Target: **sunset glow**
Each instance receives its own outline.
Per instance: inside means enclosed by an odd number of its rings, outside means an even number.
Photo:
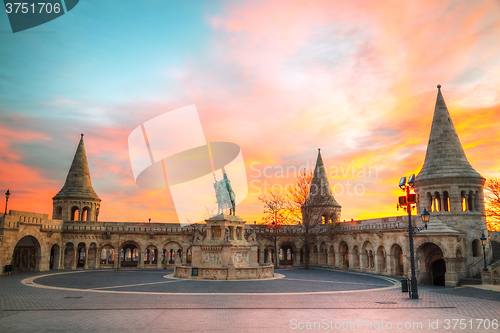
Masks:
[[[403,194],[397,185],[400,178],[418,172],[423,164],[439,84],[469,162],[484,177],[500,177],[500,16],[500,1],[384,1],[383,5],[376,1],[216,1],[204,4],[149,1],[138,7],[134,2],[83,1],[64,17],[25,32],[0,34],[0,132],[0,189],[10,189],[9,209],[52,214],[52,197],[62,188],[81,134],[85,132],[85,147],[94,189],[102,200],[99,219],[105,221],[133,221],[178,222],[170,190],[142,189],[135,184],[129,156],[128,136],[136,128],[147,121],[168,111],[195,104],[207,142],[233,142],[240,147],[247,171],[248,195],[235,211],[247,222],[262,222],[263,204],[257,197],[268,190],[293,184],[295,175],[302,168],[313,169],[319,147],[334,195],[342,208],[341,221],[402,215],[406,212],[396,210],[397,197]],[[1,15],[0,30],[10,31],[6,14]]]

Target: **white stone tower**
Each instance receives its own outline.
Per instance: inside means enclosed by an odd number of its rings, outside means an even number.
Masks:
[[[53,198],[53,219],[56,219],[68,221],[72,220],[79,221],[97,221],[101,199],[97,195],[93,189],[83,140],[83,134],[81,134],[81,139],[78,146],[64,185],[60,191]]]
[[[303,216],[311,216],[311,218],[316,219],[321,216],[323,224],[334,223],[338,222],[340,219],[341,207],[332,194],[320,151],[318,148],[318,155],[312,181],[309,195],[302,207]],[[305,211],[312,209],[311,214]]]
[[[479,248],[479,239],[484,231],[487,236],[483,190],[485,179],[471,166],[466,157],[441,92],[439,84],[434,114],[424,165],[415,180],[415,188],[418,200],[417,215],[425,209],[431,213],[431,221],[435,219],[462,233],[466,233],[467,252],[461,255],[466,256],[478,256]]]

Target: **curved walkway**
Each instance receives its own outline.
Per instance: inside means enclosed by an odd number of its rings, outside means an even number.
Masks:
[[[286,295],[328,294],[352,292],[360,292],[368,290],[381,290],[397,288],[398,284],[395,280],[385,277],[341,271],[314,270],[314,274],[309,273],[313,270],[297,269],[276,270],[275,278],[271,279],[237,281],[188,280],[174,278],[172,274],[165,275],[163,271],[158,270],[152,271],[130,270],[115,271],[107,270],[94,270],[59,272],[30,277],[22,280],[21,283],[33,287],[71,291],[111,293],[156,294],[189,295]]]

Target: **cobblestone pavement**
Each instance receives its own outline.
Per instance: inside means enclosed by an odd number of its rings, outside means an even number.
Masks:
[[[400,291],[399,284],[374,276],[335,270],[294,268],[275,271],[285,277],[268,281],[188,281],[169,278],[170,270],[134,270],[56,271],[0,276],[0,332],[222,332],[266,332],[311,331],[352,332],[386,331],[429,332],[497,332],[500,318],[500,292],[471,288],[454,288],[419,286],[419,300],[408,299],[408,294]]]

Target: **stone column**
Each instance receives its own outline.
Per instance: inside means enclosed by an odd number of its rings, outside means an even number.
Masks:
[[[260,252],[259,250],[259,262],[260,264],[264,264],[265,262],[265,258],[264,256],[265,248],[261,246],[259,248]]]
[[[59,261],[60,259],[60,263],[58,268],[59,270],[63,270],[64,268],[65,250],[66,248],[65,246],[61,246],[60,256]]]
[[[457,281],[456,264],[456,258],[443,258],[445,262],[446,266],[445,279],[445,286],[448,287],[454,287],[457,285]]]
[[[162,260],[161,260],[162,258],[163,250],[160,251],[158,248],[157,253],[157,268],[160,269],[162,268]]]
[[[85,254],[84,269],[88,269],[88,248],[89,247],[85,246]]]
[[[231,231],[233,240],[236,240],[237,238],[236,227],[232,226],[234,227],[231,227]]]
[[[119,249],[114,251],[114,269],[117,270],[121,267],[120,258],[121,260],[120,256],[121,250]]]
[[[144,268],[144,253],[143,251],[139,251],[139,250],[138,248],[139,256],[139,260],[138,267],[140,268]]]
[[[340,252],[335,252],[335,267],[337,267],[343,269],[344,267],[343,268],[344,263],[342,261],[342,253]]]
[[[95,267],[96,269],[100,269],[100,265],[101,255],[102,248],[96,247],[95,263]]]
[[[77,268],[78,254],[78,247],[74,247],[74,258],[73,262],[72,269],[76,269]]]
[[[295,250],[293,258],[293,266],[300,266],[300,249],[296,249],[298,250]]]
[[[187,263],[187,249],[186,251],[182,251],[182,265],[186,265]]]

